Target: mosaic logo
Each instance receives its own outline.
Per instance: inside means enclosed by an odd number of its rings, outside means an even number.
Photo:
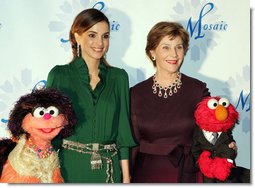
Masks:
[[[208,31],[226,31],[228,26],[226,22],[222,21],[219,22],[221,23],[210,23],[202,24],[204,19],[208,13],[209,14],[214,8],[214,4],[212,3],[208,3],[204,5],[201,10],[198,18],[197,20],[193,25],[192,18],[192,17],[189,18],[187,26],[187,31],[189,31],[191,37],[194,37],[194,39],[204,38],[205,36],[205,32]],[[195,30],[197,31],[195,36]]]
[[[60,34],[59,38],[60,44],[66,51],[70,49],[69,38],[68,40],[69,35],[69,31],[74,18],[80,12],[85,9],[90,8],[94,8],[99,10],[106,14],[109,19],[110,23],[110,28],[111,32],[117,32],[119,31],[121,27],[120,23],[116,20],[115,19],[111,20],[110,18],[111,16],[112,15],[108,14],[108,9],[103,1],[97,1],[99,2],[91,1],[84,1],[80,0],[80,1],[75,0],[71,2],[73,3],[65,2],[59,7],[62,11],[62,13],[58,15],[59,20],[57,21],[51,21],[48,26],[50,31],[53,32],[59,32]]]
[[[236,102],[235,108],[239,111],[240,115],[240,123],[242,127],[242,131],[246,133],[250,132],[251,118],[250,120],[251,104],[250,84],[250,66],[246,65],[247,66],[244,66],[242,70],[242,74],[238,73],[237,73],[228,79],[229,87],[230,91],[236,96],[232,96]],[[240,89],[240,85],[241,87],[241,92]]]
[[[199,1],[193,1],[189,0],[191,1],[186,1],[182,4],[178,2],[173,8],[176,14],[170,16],[175,20],[179,20],[190,34],[190,48],[189,52],[191,57],[189,58],[193,61],[202,61],[202,56],[206,55],[207,51],[213,49],[218,44],[215,40],[218,36],[218,32],[227,31],[228,25],[226,21],[220,19],[221,15],[216,14],[217,8],[214,3],[209,2],[205,0],[203,4]]]
[[[237,108],[240,106],[242,110],[245,110],[246,112],[250,111],[250,93],[246,96],[244,95],[243,90],[240,92],[240,94],[236,107]]]
[[[250,103],[251,97],[250,93],[246,94],[245,94],[243,89],[240,93],[237,103],[236,108],[239,112],[241,117],[243,117],[239,120],[242,122],[240,122],[242,126],[242,131],[246,133],[250,132]]]

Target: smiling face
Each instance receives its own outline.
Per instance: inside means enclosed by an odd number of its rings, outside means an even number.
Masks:
[[[53,138],[57,136],[66,123],[66,121],[64,115],[59,113],[57,108],[53,106],[46,108],[41,107],[37,107],[32,113],[28,113],[24,118],[22,122],[22,127],[25,131],[29,133],[31,138],[34,140],[36,140],[44,142],[50,142]]]
[[[108,50],[109,46],[109,26],[107,22],[103,21],[97,23],[89,29],[81,34],[75,33],[75,37],[78,44],[80,44],[81,48],[82,57],[86,60],[84,61],[89,61],[100,60],[105,54]]]
[[[181,38],[181,37],[178,36],[173,39],[172,39],[168,36],[164,36],[166,37],[163,37],[159,44],[156,48],[155,50],[151,50],[150,52],[152,57],[154,57],[156,61],[156,66],[158,71],[161,72],[163,71],[169,73],[175,73],[179,71],[180,67],[181,66],[184,59],[185,51],[184,52],[183,42]]]

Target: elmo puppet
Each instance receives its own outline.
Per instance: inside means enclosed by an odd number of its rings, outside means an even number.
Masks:
[[[11,111],[8,123],[8,128],[12,135],[12,139],[5,139],[0,141],[0,183],[62,183],[63,179],[61,175],[58,157],[58,153],[53,148],[51,144],[51,140],[57,136],[66,137],[70,135],[76,122],[76,119],[70,100],[59,91],[55,89],[44,89],[40,90],[36,90],[29,94],[22,96],[16,103],[13,110]]]
[[[195,115],[196,123],[198,125],[194,131],[193,140],[192,152],[202,173],[204,176],[203,181],[208,183],[219,182],[250,182],[250,174],[248,169],[241,167],[237,167],[235,164],[235,160],[237,152],[231,148],[229,148],[229,144],[234,141],[232,134],[232,130],[237,122],[238,124],[239,115],[235,108],[229,101],[227,98],[213,97],[207,97],[201,101],[198,105],[194,115]]]

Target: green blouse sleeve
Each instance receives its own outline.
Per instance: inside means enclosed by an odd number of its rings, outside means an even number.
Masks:
[[[122,68],[122,74],[120,78],[119,79],[119,84],[118,82],[120,93],[120,105],[119,124],[117,140],[117,144],[119,148],[119,152],[120,158],[121,160],[125,159],[129,159],[129,149],[134,146],[136,145],[133,138],[131,131],[130,122],[130,108],[129,101],[130,103],[129,94],[129,87],[128,76],[126,72]]]
[[[55,66],[55,67],[51,69],[51,70],[48,74],[46,85],[47,88],[54,87],[54,88],[57,86],[54,86],[56,82],[55,81],[57,80],[55,80],[57,76],[56,76],[58,68],[58,66]]]

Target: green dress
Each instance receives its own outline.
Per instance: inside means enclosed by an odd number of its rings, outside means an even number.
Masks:
[[[109,67],[100,61],[99,70],[100,81],[94,90],[91,89],[87,65],[82,58],[77,58],[71,63],[64,65],[57,65],[49,72],[47,82],[47,87],[51,87],[59,89],[71,98],[78,121],[72,136],[65,139],[68,140],[85,144],[91,143],[110,144],[116,143],[118,154],[112,157],[112,164],[113,169],[112,174],[112,180],[117,183],[122,181],[121,176],[120,160],[129,159],[129,151],[131,147],[135,146],[130,127],[129,91],[128,76],[125,70],[114,67]],[[54,140],[55,146],[60,148],[59,153],[62,176],[66,182],[76,183],[104,183],[107,179],[107,172],[108,166],[105,159],[102,158],[102,169],[91,169],[91,155],[78,152],[63,148],[61,145],[62,140],[58,138]],[[111,156],[112,152],[105,152],[103,155]]]

